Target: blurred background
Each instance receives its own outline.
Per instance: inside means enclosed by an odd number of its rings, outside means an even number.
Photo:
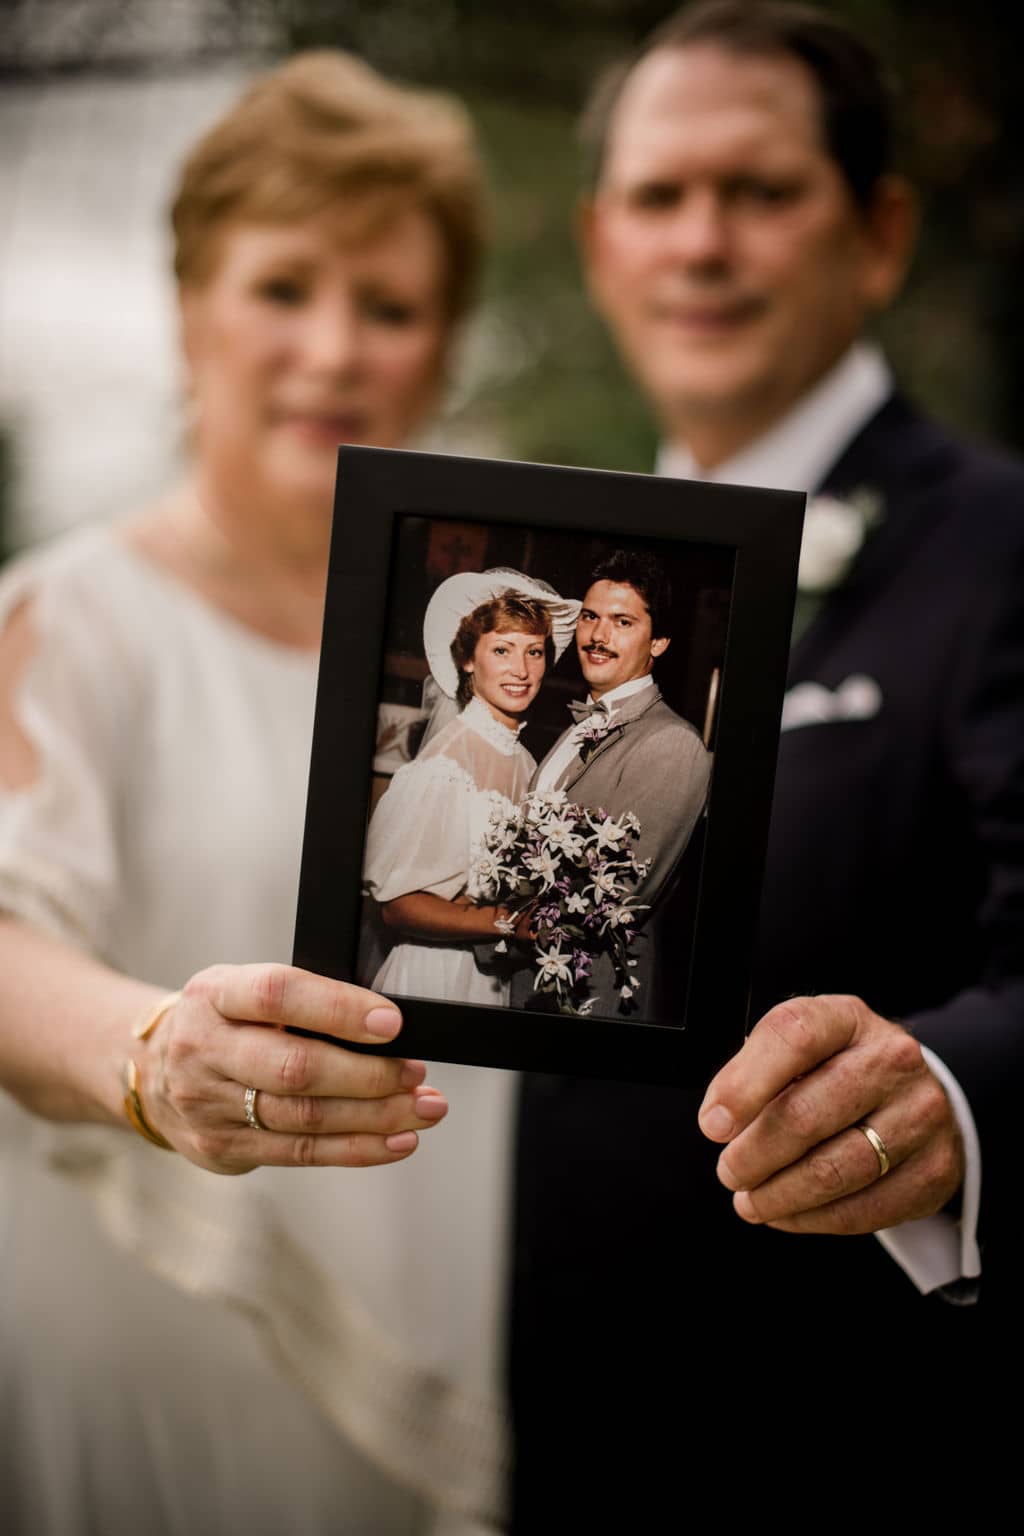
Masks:
[[[458,92],[477,121],[491,173],[495,248],[478,317],[468,331],[444,417],[430,447],[546,461],[644,471],[653,462],[654,432],[580,293],[570,214],[580,183],[574,124],[591,79],[675,7],[649,0],[0,0],[0,555],[78,522],[128,512],[172,477],[183,443],[165,212],[181,155],[253,72],[299,48],[327,44],[350,48],[390,75]],[[882,335],[902,381],[942,420],[978,436],[1024,450],[1024,284],[1024,92],[1006,28],[1010,7],[995,0],[836,0],[821,7],[849,16],[881,46],[903,84],[903,162],[923,196],[924,229],[919,255],[903,300],[886,319]]]

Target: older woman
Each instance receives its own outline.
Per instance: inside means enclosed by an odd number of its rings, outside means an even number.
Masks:
[[[394,87],[343,54],[301,55],[255,84],[187,162],[174,208],[177,278],[194,424],[194,468],[186,483],[129,524],[79,532],[6,573],[0,602],[0,1081],[34,1116],[8,1106],[0,1126],[0,1232],[6,1259],[0,1298],[0,1524],[9,1532],[226,1531],[306,1533],[491,1529],[500,1521],[504,1433],[496,1383],[504,1134],[505,1075],[474,1073],[460,1131],[410,1159],[419,1134],[445,1115],[445,1097],[424,1085],[424,1065],[348,1052],[341,1043],[393,1038],[401,1018],[383,999],[288,967],[337,442],[398,445],[420,426],[436,399],[453,330],[467,303],[481,247],[479,171],[463,115],[448,102]],[[338,1047],[284,1033],[290,1024],[336,1035]],[[478,1155],[467,1181],[466,1137]],[[243,1182],[214,1176],[259,1169]]]
[[[442,727],[412,762],[398,769],[370,822],[364,877],[388,927],[400,936],[371,983],[391,995],[410,995],[498,1005],[508,1002],[508,982],[479,964],[478,946],[496,941],[498,908],[480,902],[470,873],[493,810],[509,811],[524,795],[536,764],[518,738],[550,662],[559,658],[572,637],[580,603],[563,599],[551,587],[512,570],[454,574],[431,597],[424,620],[425,650],[433,679],[445,697],[456,701],[461,713]]]

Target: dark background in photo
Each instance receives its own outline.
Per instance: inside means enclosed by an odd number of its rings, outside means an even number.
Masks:
[[[671,645],[656,662],[653,675],[668,703],[704,736],[715,671],[723,662],[733,571],[733,551],[719,546],[585,535],[546,528],[403,516],[398,523],[382,677],[382,701],[418,707],[428,670],[423,648],[423,616],[430,597],[443,580],[458,572],[507,567],[550,583],[561,596],[583,600],[591,569],[615,549],[653,552],[672,585]],[[569,646],[555,668],[548,671],[522,738],[538,762],[570,722],[567,701],[587,696],[573,644]],[[707,743],[713,751],[713,719]]]

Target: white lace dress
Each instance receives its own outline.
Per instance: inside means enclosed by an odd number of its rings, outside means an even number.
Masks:
[[[112,1536],[142,1527],[154,1535],[389,1536],[492,1531],[501,1527],[507,1435],[499,1380],[513,1075],[440,1064],[429,1075],[453,1105],[449,1116],[402,1165],[374,1169],[260,1170],[243,1178],[216,1177],[119,1129],[48,1126],[0,1095],[0,1529],[8,1536]],[[0,906],[151,982],[174,987],[209,962],[290,959],[315,688],[315,660],[254,635],[133,552],[109,529],[88,529],[7,570],[0,582],[0,623],[21,600],[31,600],[36,648],[15,707],[39,760],[36,782],[18,793],[0,791]]]
[[[477,896],[470,873],[493,811],[508,812],[524,797],[535,763],[513,732],[496,720],[482,702],[474,698],[460,715],[445,726],[412,762],[397,770],[374,812],[369,829],[364,875],[365,886],[380,904],[421,890],[451,901],[460,895]],[[394,944],[371,984],[383,993],[499,1005],[508,1003],[508,984],[480,968],[481,949],[474,945],[405,941]]]

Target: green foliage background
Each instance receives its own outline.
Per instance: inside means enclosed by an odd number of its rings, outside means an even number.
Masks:
[[[674,7],[651,0],[249,0],[194,0],[196,43],[190,56],[162,57],[140,22],[117,59],[117,71],[152,72],[227,60],[259,66],[298,48],[319,45],[348,47],[399,79],[454,91],[465,100],[480,130],[491,174],[495,247],[471,341],[466,379],[450,409],[462,436],[520,458],[628,469],[651,467],[654,430],[582,293],[572,231],[573,209],[581,184],[574,125],[590,84],[601,68],[623,55]],[[1024,450],[1024,286],[1020,281],[1024,235],[1024,89],[1008,26],[1016,10],[1000,0],[822,0],[821,8],[846,15],[878,45],[903,85],[903,162],[922,192],[923,222],[919,254],[904,296],[880,327],[901,380],[938,416],[972,433]],[[92,39],[110,34],[114,0],[34,0],[13,0],[26,26],[64,11],[76,24],[54,34],[72,40],[47,59],[46,74],[99,72],[112,67]],[[0,32],[0,75],[23,75],[39,67],[5,50]],[[0,423],[0,547],[2,543],[5,456]],[[107,28],[86,25],[93,11]]]
[[[496,425],[517,457],[633,469],[651,466],[653,430],[582,295],[572,232],[572,211],[581,183],[574,125],[592,79],[674,8],[644,0],[550,0],[544,5],[480,0],[365,0],[340,7],[325,0],[301,0],[280,7],[289,48],[327,42],[353,47],[387,72],[455,90],[466,100],[480,129],[492,174],[496,249],[485,292],[488,367],[461,412],[470,421]],[[919,253],[903,298],[879,329],[902,381],[941,418],[978,435],[1024,448],[1021,372],[1024,357],[1024,307],[1019,276],[1024,244],[1024,186],[1019,161],[1024,132],[1024,96],[1015,52],[1007,47],[1008,8],[994,0],[976,0],[970,8],[937,0],[837,0],[820,8],[845,15],[877,44],[901,83],[902,162],[921,190],[923,219]]]

